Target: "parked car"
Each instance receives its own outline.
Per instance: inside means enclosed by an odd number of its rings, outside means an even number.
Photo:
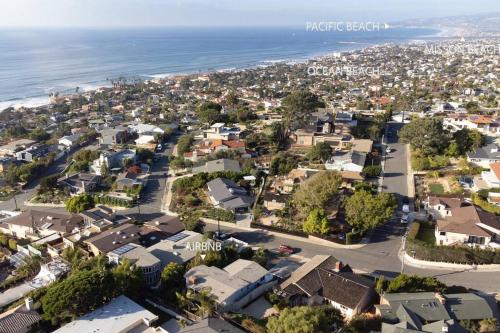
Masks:
[[[407,224],[409,219],[409,215],[406,213],[404,214],[403,215],[401,219],[401,224]]]
[[[410,211],[409,204],[403,204],[402,208],[402,212],[405,214],[408,214]]]
[[[291,246],[282,244],[282,245],[279,246],[278,251],[281,255],[290,255],[294,253],[295,251],[296,250],[292,247]]]
[[[222,241],[227,239],[228,237],[229,239],[229,235],[223,232],[215,231],[214,235],[214,239],[217,240],[218,240]]]
[[[386,147],[386,152],[387,154],[392,152],[392,148],[389,146]]]

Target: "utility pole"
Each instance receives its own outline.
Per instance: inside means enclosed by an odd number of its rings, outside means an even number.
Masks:
[[[15,193],[13,197],[15,205],[15,211],[18,211],[19,209],[17,204],[17,200],[16,199],[17,193]]]

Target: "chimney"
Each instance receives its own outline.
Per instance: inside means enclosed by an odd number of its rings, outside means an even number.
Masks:
[[[33,308],[34,304],[33,298],[29,297],[28,296],[25,300],[25,305],[27,310],[30,311],[35,309]]]
[[[342,262],[341,261],[337,261],[335,265],[335,270],[338,271],[339,271],[344,267]]]
[[[437,292],[435,293],[435,297],[443,306],[446,302],[446,299],[441,293]]]

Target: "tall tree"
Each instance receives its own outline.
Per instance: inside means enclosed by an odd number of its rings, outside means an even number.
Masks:
[[[316,208],[310,212],[308,217],[306,221],[303,226],[304,233],[313,234],[319,234],[326,235],[329,231],[329,222],[326,216],[324,210]]]
[[[341,175],[335,171],[320,171],[305,182],[299,188],[293,195],[293,202],[303,213],[308,214],[312,209],[316,208],[323,209],[326,203],[330,200],[337,194],[342,181]]]
[[[283,120],[283,123],[287,132],[295,124],[302,124],[306,120],[307,116],[311,114],[316,108],[320,107],[324,107],[324,102],[320,100],[318,96],[306,90],[295,90],[283,99],[281,112]]]
[[[450,138],[447,132],[443,127],[442,119],[432,118],[419,118],[406,125],[400,130],[399,135],[400,140],[405,143],[410,143],[413,149],[417,149],[425,156],[434,155],[443,153],[444,149],[448,146]]]
[[[352,226],[355,232],[363,232],[376,227],[386,222],[392,216],[397,205],[396,201],[392,194],[386,193],[374,194],[365,190],[358,190],[344,202],[344,205],[347,222]]]

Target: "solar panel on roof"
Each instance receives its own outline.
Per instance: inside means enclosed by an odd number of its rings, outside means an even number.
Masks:
[[[124,254],[134,249],[135,247],[134,245],[130,244],[126,244],[112,251],[112,253],[119,255],[119,256]]]
[[[25,263],[25,259],[29,256],[22,252],[19,252],[9,258],[9,261],[17,268],[21,266]]]
[[[168,241],[177,242],[189,236],[190,235],[181,232],[179,233],[174,235],[167,238]]]

